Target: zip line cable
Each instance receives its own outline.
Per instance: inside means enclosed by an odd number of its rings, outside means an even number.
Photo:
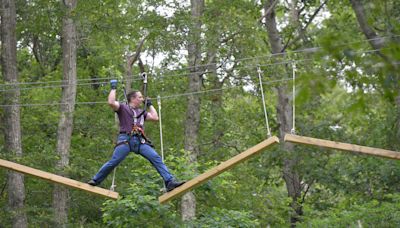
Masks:
[[[164,96],[162,99],[167,99],[179,97],[199,94],[211,92],[215,92],[239,86],[244,86],[242,85],[238,85],[236,86],[232,86],[227,88],[215,89],[208,90],[204,91],[191,92],[178,94]],[[293,65],[296,61],[297,63],[301,62],[304,62],[309,61],[314,59],[312,58],[308,58],[310,59],[295,60],[291,60],[276,62],[271,64],[257,65],[258,66],[252,65],[247,65],[240,69],[247,68],[252,69],[253,67],[268,66],[273,66],[283,64],[287,64],[292,63]],[[54,102],[50,103],[34,104],[27,103],[29,104],[18,104],[18,106],[23,106],[27,107],[32,106],[38,106],[59,105],[64,105],[67,103],[61,103]],[[76,102],[75,104],[81,105],[84,104],[104,104],[108,102]],[[359,53],[370,53],[378,51],[383,49],[372,49],[374,50],[369,50],[361,52]],[[11,104],[9,105],[0,105],[0,107],[9,107],[14,106]],[[272,83],[282,81],[280,80],[274,80],[276,81],[271,81]],[[283,79],[283,81],[290,80],[294,80],[293,78],[291,79]],[[89,85],[92,83],[87,83],[84,85]],[[207,71],[199,71],[204,73]],[[268,83],[262,83],[265,84],[270,84]],[[190,74],[186,74],[184,75],[188,75]],[[0,92],[2,91],[1,89]]]
[[[102,85],[107,84],[110,82],[106,81],[104,82],[85,83],[77,84],[79,83],[74,84],[70,84],[64,85],[66,84],[56,85],[43,86],[29,87],[17,88],[0,90],[0,92],[12,91],[19,90],[29,90],[45,88],[60,88],[73,85],[79,86],[98,85]],[[248,65],[241,67],[236,68],[238,69],[242,69],[246,68],[250,69],[254,67],[262,66],[272,66],[284,64],[288,64],[292,62],[293,62],[293,60],[288,60],[284,61],[281,61],[269,64],[265,64],[261,65],[260,64],[256,65]],[[168,77],[187,76],[191,74],[189,73],[185,73],[183,74],[171,75],[163,76],[159,76],[160,80]],[[204,74],[209,73],[213,73],[212,71],[204,70],[200,71],[190,73]],[[309,59],[295,60],[295,61],[300,62],[304,62],[314,60],[311,58],[307,58]],[[137,80],[137,81],[141,81],[143,79],[138,79],[135,77],[128,77],[125,79],[133,78]],[[10,85],[12,84],[7,84]]]
[[[223,90],[230,89],[235,88],[233,87],[244,86],[242,85],[235,85],[237,86],[232,86],[225,88],[218,89],[214,89],[202,91],[192,92],[178,94],[168,95],[161,98],[164,99],[169,99],[183,96],[196,95],[196,94],[209,93],[215,92]],[[36,106],[40,106],[61,105],[66,105],[66,103],[52,102],[50,103],[36,103],[20,104],[0,105],[0,107],[7,107],[16,106],[14,105],[25,107]],[[279,62],[271,64],[258,65],[257,67],[262,66],[271,66],[281,64],[285,64],[297,62],[302,62],[310,60],[312,60],[312,58],[308,59],[298,60],[295,61],[291,60],[292,61]],[[108,102],[99,101],[97,102],[78,102],[74,103],[77,105],[92,104],[104,104]],[[262,84],[268,84],[277,82],[281,81],[294,80],[293,78],[291,79],[287,79],[277,80],[269,82]],[[369,52],[373,52],[378,50],[369,50]],[[247,68],[251,68],[253,66],[246,66]],[[87,86],[91,83],[86,83]]]
[[[67,86],[73,85],[82,86],[97,85],[101,85],[108,84],[108,80],[103,82],[82,83],[70,84],[66,84],[68,85],[63,84],[43,86],[26,87],[20,88],[4,89],[0,89],[0,93],[1,92],[20,90],[20,91],[37,89],[46,88],[61,88]],[[308,59],[294,60],[286,60],[268,64],[246,65],[236,69],[251,68],[256,68],[262,66],[271,66],[283,64],[288,64],[294,62],[302,62],[311,61],[315,58],[306,58]],[[186,76],[190,75],[192,73],[203,74],[210,73],[214,72],[206,70],[202,70],[200,71],[187,73],[172,75],[161,75],[155,74],[155,77],[161,79],[173,77]],[[357,52],[359,54],[371,53],[379,51],[385,49],[373,49]],[[29,83],[11,83],[9,84],[0,84],[0,86],[6,87],[4,86],[19,85],[32,85]],[[141,81],[142,79],[141,77],[134,76],[130,77],[123,78],[125,79],[132,79],[132,81]],[[112,79],[116,77],[109,78],[99,78],[95,79],[96,81]],[[47,82],[34,82],[31,84],[43,84]],[[53,81],[50,83],[65,82],[65,80],[61,81]],[[93,80],[91,79],[81,79],[84,81]],[[161,74],[163,73],[158,73]],[[81,80],[76,80],[79,81]]]
[[[314,59],[312,58],[307,58],[309,59],[295,60],[289,60],[277,62],[270,64],[264,64],[262,65],[258,64],[257,66],[253,65],[247,65],[242,67],[237,69],[250,68],[262,66],[270,66],[284,64],[288,64],[294,62],[301,62],[310,61]],[[67,86],[71,86],[69,85],[64,85],[63,84],[59,85],[39,86],[33,87],[16,88],[10,89],[6,89],[0,90],[0,92],[2,92],[20,90],[20,91],[37,89],[44,88],[61,88]],[[104,81],[106,82],[95,82],[91,83],[71,84],[74,85],[80,86],[99,85],[103,85],[108,83],[108,81]],[[188,73],[183,73],[185,74],[171,75],[157,76],[157,73],[155,77],[159,77],[161,79],[169,77],[182,76],[187,76],[190,74]],[[383,49],[376,49],[374,50],[370,50],[359,52],[362,53],[370,53],[378,51]],[[213,72],[205,70],[206,71],[190,72],[193,73],[199,73],[197,74],[213,73]],[[127,79],[131,78],[134,81],[138,81],[142,80],[142,79],[135,76],[134,77],[124,78]],[[13,83],[15,84],[9,83],[11,84],[2,84],[3,86],[6,85],[16,85],[19,83]],[[106,80],[111,78],[102,78],[100,79],[95,79],[98,80]],[[92,79],[82,79],[86,81]]]
[[[0,84],[0,87],[5,87],[14,85],[35,85],[42,84],[57,83],[61,84],[61,85],[52,86],[34,87],[28,87],[29,89],[34,88],[51,88],[62,87],[62,82],[63,83],[66,83],[66,80],[60,80],[58,81],[51,81],[45,82],[47,81],[35,82],[26,82],[10,83]],[[288,54],[286,53],[277,53],[273,54],[264,56],[259,56],[239,59],[235,61],[240,62],[246,60],[250,60],[262,58],[272,57],[279,54]],[[115,79],[115,77],[108,77],[106,78],[79,79],[75,81],[77,82],[84,81],[95,81],[108,80]],[[182,73],[184,74],[168,75],[169,74],[158,76],[157,74],[153,74],[161,79],[168,77],[185,76],[189,75],[189,73]],[[375,49],[358,52],[355,53],[369,53],[378,51],[390,48],[383,48],[381,49]],[[214,63],[212,64],[200,65],[196,66],[197,68],[207,66],[222,65],[225,63]],[[143,80],[139,77],[134,76],[132,77],[126,77],[123,79],[132,79],[132,81],[138,81]],[[169,70],[170,72],[179,71],[183,71],[191,68],[179,68],[181,69]],[[94,83],[78,84],[76,85],[89,85],[104,84],[97,82],[92,82]],[[190,72],[193,73],[210,73],[209,71],[203,70],[202,71]],[[305,50],[314,50],[313,52],[321,48],[314,48],[302,49]],[[0,92],[15,90],[16,89],[10,89],[8,90],[0,90]],[[288,62],[295,60],[286,60]],[[258,64],[257,66],[266,66]],[[21,91],[26,88],[20,88]],[[283,62],[275,62],[278,64]],[[309,60],[313,60],[310,57]],[[257,67],[254,64],[253,67]],[[104,82],[104,83],[108,83],[108,81]],[[163,72],[158,73],[162,74]],[[299,61],[301,60],[296,60]]]
[[[14,83],[4,84],[0,84],[0,88],[2,86],[19,85],[30,85],[43,84],[58,83],[63,84],[61,83],[66,83],[69,81],[65,80],[59,80],[55,81],[48,81],[30,82],[22,82]],[[115,79],[115,77],[109,77],[105,78],[92,78],[78,79],[75,81],[95,81],[106,80]],[[136,79],[137,80],[141,80],[138,76]]]
[[[247,57],[235,60],[238,62],[263,58],[271,58],[277,56],[292,54],[303,53],[315,52],[319,50],[323,49],[323,47],[310,47],[312,48],[307,48],[299,50],[288,52],[275,53],[267,55],[251,57]],[[393,36],[388,36],[376,38],[373,38],[360,41],[346,43],[344,44],[334,46],[333,48],[349,46],[350,45],[359,43],[372,41],[377,40],[386,39],[390,37],[400,37],[400,35],[391,35]],[[64,80],[59,80],[61,81],[37,82],[22,82],[6,84],[0,84],[0,87],[4,86],[17,85],[26,85],[41,84],[56,83],[60,83],[67,82]],[[107,77],[109,78],[105,78],[83,79],[79,79],[76,81],[104,80],[111,79],[115,79],[112,77]],[[210,63],[212,64],[208,64],[196,65],[195,68],[211,66],[213,66],[222,63]],[[186,68],[182,68],[171,70],[168,71],[178,71],[189,70],[195,67],[184,67]],[[377,51],[381,50],[383,49],[377,49]],[[138,81],[141,78],[137,78]]]
[[[236,88],[245,85],[234,85],[229,87],[216,89],[205,90],[194,92],[181,93],[163,96],[159,98],[163,99],[173,99],[184,96],[197,95],[208,93],[212,93]],[[36,103],[20,104],[0,105],[0,109],[2,107],[7,107],[18,106],[23,107],[42,106],[67,105],[67,103],[51,102],[47,103]],[[109,102],[103,101],[97,101],[93,102],[76,102],[75,105],[82,105],[89,104],[87,105],[94,104],[106,104]],[[280,82],[283,82],[292,80],[292,78],[282,78],[284,79],[275,80],[263,83],[264,85],[268,85]],[[155,98],[151,98],[149,99],[153,99]]]

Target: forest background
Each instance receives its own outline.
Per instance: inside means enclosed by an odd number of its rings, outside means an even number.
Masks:
[[[116,201],[0,169],[0,227],[133,227],[137,226],[250,227],[317,227],[324,226],[353,227],[400,227],[400,168],[399,161],[320,148],[282,144],[284,135],[294,130],[296,134],[342,142],[400,151],[400,85],[399,81],[400,37],[400,2],[394,0],[374,1],[356,0],[344,1],[314,0],[310,1],[288,0],[193,0],[189,1],[169,0],[62,0],[1,0],[1,42],[0,113],[1,117],[0,158],[5,159],[84,182],[88,181],[111,155],[118,130],[114,114],[106,103],[110,79],[119,79],[118,97],[123,102],[122,83],[128,90],[142,88],[141,72],[148,72],[148,94],[157,109],[162,105],[163,152],[166,164],[178,178],[188,180],[267,138],[269,130],[281,139],[281,144],[269,148],[259,155],[222,174],[182,197],[162,206],[158,202],[163,182],[148,161],[132,153],[116,170],[116,190],[124,197]],[[145,127],[157,150],[161,152],[159,123],[150,123]],[[260,84],[264,92],[269,125],[267,129]],[[101,186],[108,189],[111,184],[112,175]]]

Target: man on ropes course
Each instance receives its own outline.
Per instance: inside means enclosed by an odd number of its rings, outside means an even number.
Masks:
[[[116,145],[111,159],[104,164],[97,173],[88,183],[93,186],[99,185],[119,163],[123,161],[130,152],[134,152],[146,158],[153,166],[164,180],[165,184],[166,190],[170,191],[186,182],[177,182],[172,174],[171,174],[159,155],[154,149],[144,132],[144,123],[146,120],[153,121],[158,121],[159,118],[156,109],[154,108],[150,99],[145,99],[140,91],[133,91],[126,95],[127,105],[116,101],[116,96],[117,80],[110,80],[111,90],[108,96],[108,103],[113,110],[117,113],[119,120],[119,133]],[[140,107],[143,102],[148,109],[148,111],[141,109]]]

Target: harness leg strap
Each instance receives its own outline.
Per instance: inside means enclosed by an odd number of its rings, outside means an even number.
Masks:
[[[114,147],[114,149],[119,146],[125,144],[127,144],[129,147],[130,151],[132,151],[131,144],[130,146],[129,140],[123,140],[125,141],[118,142]]]

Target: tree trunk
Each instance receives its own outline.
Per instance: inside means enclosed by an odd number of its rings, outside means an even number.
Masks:
[[[285,181],[289,197],[292,198],[291,206],[294,212],[290,217],[291,226],[294,227],[302,214],[302,205],[298,203],[298,200],[301,195],[301,184],[299,175],[295,168],[299,161],[293,153],[294,148],[292,144],[286,143],[284,144],[284,150],[289,152],[287,157],[283,160],[283,177]],[[282,141],[285,134],[290,132],[292,128],[292,121],[293,111],[291,105],[291,92],[287,85],[281,85],[277,87],[278,94],[277,115],[279,126],[279,136]],[[276,25],[275,12],[275,5],[274,0],[267,0],[265,5],[266,19],[265,23],[271,48],[272,54],[281,53],[283,48],[280,35]],[[285,68],[282,72],[287,75],[290,75],[289,70]],[[279,56],[275,58],[279,58]]]
[[[188,62],[190,71],[189,76],[188,92],[196,92],[201,90],[201,75],[198,67],[201,63],[201,24],[202,26],[201,18],[204,7],[204,0],[191,0],[191,15],[193,23],[189,33],[188,56],[189,60]],[[190,95],[188,98],[188,102],[185,126],[185,139],[184,146],[185,150],[188,154],[190,163],[196,163],[199,152],[198,143],[198,137],[200,122],[200,97],[195,95]],[[196,205],[196,200],[193,193],[189,192],[183,196],[181,205],[182,217],[184,221],[195,219]]]
[[[62,37],[63,59],[63,76],[64,84],[62,88],[61,111],[57,134],[58,134],[57,147],[57,152],[60,158],[56,165],[56,168],[59,175],[66,175],[64,171],[65,167],[67,167],[69,163],[69,152],[73,127],[73,114],[75,105],[76,89],[76,85],[77,81],[76,76],[76,28],[73,20],[71,16],[72,11],[75,9],[77,1],[75,0],[64,0],[63,3],[65,7],[66,13],[63,19]],[[55,185],[53,196],[53,206],[54,208],[56,227],[67,227],[68,219],[68,190],[66,187],[59,185]]]
[[[221,123],[221,117],[223,117],[223,102],[222,98],[223,96],[223,92],[222,88],[225,82],[219,80],[217,72],[217,68],[213,60],[213,64],[208,65],[208,71],[210,75],[210,79],[213,90],[218,91],[211,94],[211,101],[212,101],[210,109],[212,114],[211,117],[211,124],[214,128],[212,131],[213,136],[212,137],[213,151],[217,150],[223,146],[220,139],[224,136],[225,126],[223,120]]]
[[[5,102],[3,103],[10,105],[4,108],[4,122],[5,126],[4,130],[5,140],[5,151],[11,154],[14,154],[19,157],[22,156],[21,134],[20,115],[20,109],[18,105],[20,96],[19,86],[17,85],[18,81],[17,62],[16,53],[16,10],[15,1],[11,0],[1,0],[1,23],[2,69],[5,83],[13,84],[13,90],[8,91],[4,94]],[[9,171],[7,175],[8,191],[8,203],[12,216],[13,227],[27,227],[27,217],[24,208],[25,195],[24,176],[21,174],[15,172]]]

